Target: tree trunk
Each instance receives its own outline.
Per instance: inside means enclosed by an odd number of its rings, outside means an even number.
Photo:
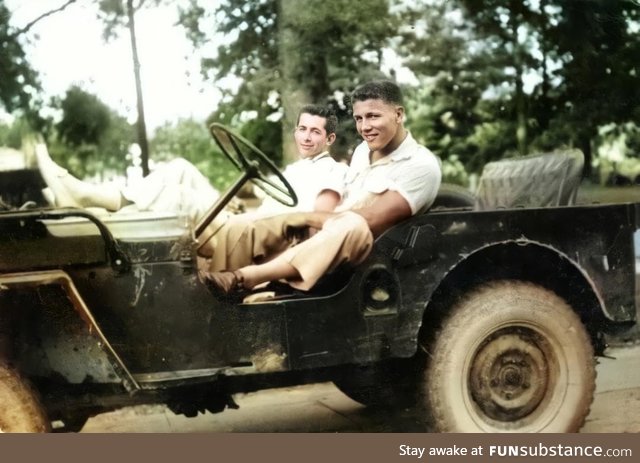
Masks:
[[[149,175],[149,148],[147,136],[143,99],[139,58],[138,55],[134,16],[135,16],[135,10],[133,6],[133,0],[127,0],[128,27],[130,33],[131,45],[137,97],[137,110],[138,116],[136,124],[139,144],[141,152],[141,164],[144,176]]]
[[[592,150],[591,137],[586,132],[580,134],[578,140],[578,146],[582,151],[584,155],[584,161],[583,178],[590,179],[591,181],[592,171]]]
[[[516,13],[512,7],[511,13],[512,29],[512,44],[514,49],[515,85],[515,106],[517,126],[516,129],[516,137],[518,150],[519,154],[523,156],[527,154],[527,125],[526,102],[523,86],[523,79],[524,69],[522,53],[523,54],[521,45],[519,44],[517,31],[520,18]]]
[[[540,102],[540,111],[538,120],[540,133],[544,132],[548,129],[551,118],[551,110],[549,97],[550,81],[547,59],[548,61],[549,33],[549,19],[546,12],[547,0],[541,0],[540,4],[541,16],[541,21],[542,39],[540,44],[542,56],[542,78]]]
[[[299,79],[299,70],[300,64],[298,46],[298,39],[292,27],[296,20],[295,16],[296,10],[301,7],[297,0],[279,0],[280,13],[278,17],[278,48],[280,75],[280,94],[284,113],[282,121],[283,163],[287,164],[297,159],[298,155],[293,138],[293,132],[297,115],[300,107],[311,102],[310,93],[304,84]]]

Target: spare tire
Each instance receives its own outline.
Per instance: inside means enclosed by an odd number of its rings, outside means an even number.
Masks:
[[[431,209],[465,208],[473,208],[475,204],[476,198],[474,194],[466,188],[456,184],[442,183],[439,189]]]

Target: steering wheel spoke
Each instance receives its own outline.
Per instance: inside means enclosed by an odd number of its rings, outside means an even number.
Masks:
[[[210,131],[214,139],[222,151],[237,169],[244,172],[252,182],[262,189],[271,197],[287,206],[296,206],[298,197],[292,187],[279,170],[267,156],[250,142],[221,124],[213,123],[210,127]]]

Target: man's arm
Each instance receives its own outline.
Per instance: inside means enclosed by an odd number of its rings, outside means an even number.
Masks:
[[[388,190],[383,193],[375,196],[373,200],[366,206],[351,210],[366,219],[368,225],[374,236],[378,236],[390,227],[403,220],[409,218],[412,214],[409,204],[403,196],[396,191]],[[290,214],[290,219],[288,225],[293,228],[309,227],[317,229],[321,229],[326,221],[337,214],[334,212],[327,212],[315,211]]]
[[[397,223],[410,217],[412,212],[408,202],[399,192],[388,190],[380,194],[375,196],[372,202],[366,206],[358,209],[353,209],[353,212],[357,213],[364,217],[367,222],[370,229],[376,238],[386,230]]]
[[[314,211],[323,212],[329,212],[333,211],[338,204],[340,200],[340,195],[336,191],[325,189],[320,192],[316,198],[314,205]]]

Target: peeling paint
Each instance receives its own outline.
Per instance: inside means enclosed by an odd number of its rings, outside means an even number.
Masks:
[[[454,221],[446,230],[442,232],[442,235],[455,235],[460,234],[468,230],[468,226],[467,222],[456,222]]]
[[[286,354],[281,352],[283,350],[278,346],[270,346],[255,353],[251,358],[251,360],[257,372],[269,372],[282,371],[286,370],[285,365]]]
[[[139,301],[142,291],[144,287],[147,275],[151,276],[151,271],[143,267],[137,266],[134,271],[134,276],[136,280],[135,295],[134,299],[131,304],[131,307],[135,307]]]

